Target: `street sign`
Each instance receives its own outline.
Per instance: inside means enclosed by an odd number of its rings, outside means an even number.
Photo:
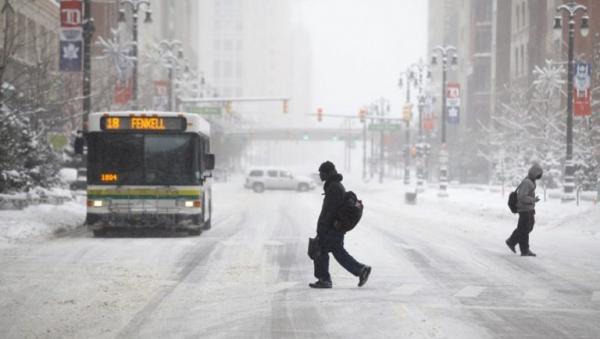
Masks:
[[[575,72],[573,82],[573,93],[574,115],[577,116],[591,116],[591,69],[592,67],[590,63],[580,61],[575,64]]]
[[[205,106],[201,107],[190,107],[186,108],[186,111],[192,113],[197,113],[206,116],[221,116],[222,114],[222,109],[221,107],[209,106]]]
[[[446,92],[446,101],[447,115],[448,113],[447,119],[448,123],[452,123],[455,124],[459,123],[460,107],[460,85],[457,83],[447,83]]]
[[[369,124],[368,129],[372,131],[396,131],[401,129],[401,125],[399,124],[389,124],[375,123],[371,123],[373,124]]]

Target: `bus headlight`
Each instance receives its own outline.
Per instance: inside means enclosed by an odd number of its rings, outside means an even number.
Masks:
[[[90,207],[102,207],[104,205],[102,200],[88,200],[87,202],[87,206]]]
[[[187,201],[185,201],[184,205],[185,207],[194,208],[200,208],[201,206],[201,201],[199,200],[192,200],[194,201],[189,200]]]

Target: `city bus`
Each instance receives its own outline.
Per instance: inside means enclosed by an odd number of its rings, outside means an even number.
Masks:
[[[95,236],[102,236],[110,228],[164,228],[187,232],[191,235],[197,235],[211,227],[212,205],[211,172],[214,168],[215,158],[210,152],[210,124],[198,114],[167,112],[103,112],[90,114],[85,139],[87,146],[87,209],[86,224]]]

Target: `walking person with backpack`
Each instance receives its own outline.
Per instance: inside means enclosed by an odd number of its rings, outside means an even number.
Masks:
[[[534,164],[529,170],[526,178],[522,180],[516,191],[516,210],[519,214],[517,227],[509,238],[505,242],[511,251],[516,253],[515,246],[519,245],[521,256],[537,256],[530,250],[529,243],[529,234],[533,229],[535,221],[535,205],[540,199],[535,195],[536,181],[542,178],[543,172],[542,168],[538,164]],[[509,206],[511,205],[509,200]]]
[[[366,283],[371,271],[371,267],[360,263],[351,256],[344,248],[344,240],[345,232],[355,226],[362,214],[362,204],[352,192],[346,192],[342,184],[343,176],[337,172],[334,163],[327,161],[320,165],[319,170],[320,179],[324,182],[324,197],[321,212],[318,219],[317,228],[317,241],[320,248],[314,257],[314,275],[318,280],[308,285],[312,288],[332,288],[332,282],[329,270],[329,252],[331,252],[338,263],[348,271],[359,278],[358,287],[362,286]],[[341,211],[353,210],[355,215],[339,216]],[[356,208],[345,209],[346,204],[353,199]],[[351,219],[349,226],[345,219]],[[358,208],[360,212],[356,216]]]

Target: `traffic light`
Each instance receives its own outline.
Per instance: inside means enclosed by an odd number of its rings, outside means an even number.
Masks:
[[[403,120],[407,122],[411,120],[412,118],[412,104],[406,104],[403,108]]]
[[[317,110],[317,119],[320,123],[322,120],[323,111],[321,107],[320,106]]]
[[[288,100],[283,100],[283,112],[284,114],[288,113]]]
[[[360,109],[359,114],[360,122],[363,123],[365,122],[366,116],[366,111],[363,107],[363,109]]]

